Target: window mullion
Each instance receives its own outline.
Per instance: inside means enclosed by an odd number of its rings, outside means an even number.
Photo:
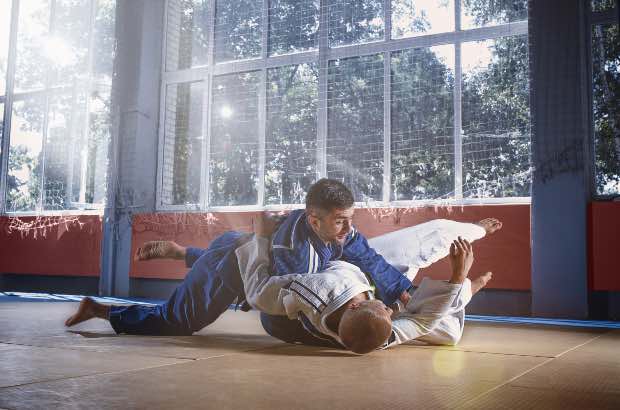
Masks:
[[[391,190],[391,52],[387,51],[384,54],[384,143],[384,158],[383,181],[382,200],[386,203],[390,202]],[[384,0],[384,14],[385,28],[384,37],[385,41],[391,40],[391,0]]]
[[[13,0],[11,10],[11,15],[8,56],[7,65],[4,111],[0,161],[0,214],[6,213],[6,208],[8,168],[8,164],[10,148],[10,142],[12,110],[14,87],[14,81],[16,54],[16,45],[18,25],[19,7],[19,0]]]
[[[213,73],[215,45],[216,4],[216,0],[209,0],[207,13],[209,17],[208,19],[207,62],[208,72],[206,76],[205,81],[203,104],[203,119],[202,123],[204,136],[202,148],[202,155],[201,186],[201,204],[204,210],[209,209],[210,203],[210,173],[211,151],[211,138],[212,96]]]
[[[258,183],[257,202],[260,207],[265,204],[265,175],[266,153],[266,124],[267,110],[266,106],[267,72],[267,68],[261,68],[258,101],[259,124],[258,147],[259,160],[258,169]],[[269,8],[269,0],[263,0],[262,16],[261,21],[262,26],[261,47],[261,58],[263,62],[267,62],[268,54]]]
[[[328,96],[328,63],[327,56],[329,51],[328,34],[328,26],[329,22],[328,9],[328,0],[320,0],[319,41],[319,68],[318,91],[317,132],[317,179],[327,177],[327,138],[328,128],[327,124],[328,120],[327,116]]]
[[[454,192],[454,197],[457,201],[463,198],[463,178],[462,149],[462,77],[461,54],[461,40],[455,41],[455,77],[453,101],[454,101]],[[461,0],[455,0],[455,29],[457,33],[461,33]]]

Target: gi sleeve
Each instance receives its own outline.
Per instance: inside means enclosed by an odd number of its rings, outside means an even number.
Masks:
[[[186,247],[185,263],[187,268],[191,268],[196,261],[197,260],[205,253],[206,253],[206,249],[190,247]]]
[[[369,245],[365,237],[358,232],[356,230],[347,244],[343,247],[343,259],[359,267],[362,271],[370,276],[376,287],[376,292],[377,298],[381,300],[388,306],[394,303],[404,291],[408,290],[412,285],[411,281],[397,269],[391,265]]]
[[[406,311],[399,313],[392,323],[393,334],[386,348],[404,343],[408,341],[420,338],[432,332],[441,322],[446,317],[452,313],[453,308],[453,304],[458,298],[464,285],[460,284],[454,284],[444,281],[433,280],[425,278],[413,294],[409,302],[406,307]]]
[[[297,274],[292,274],[277,276],[272,276],[269,271],[270,264],[269,253],[270,243],[268,239],[255,236],[252,240],[236,249],[236,253],[247,302],[254,308],[271,315],[288,315],[285,306],[284,299],[289,292],[282,291],[289,286],[295,280],[303,275]]]

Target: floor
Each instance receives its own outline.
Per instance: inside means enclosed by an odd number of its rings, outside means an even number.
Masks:
[[[267,336],[259,325],[257,312],[228,312],[212,326],[192,337],[156,337],[116,336],[105,320],[93,320],[68,331],[61,323],[78,304],[74,302],[0,302],[0,409],[11,409],[349,409],[620,409],[620,330],[468,321],[462,342],[456,347],[403,346],[358,357],[343,351],[285,344]]]

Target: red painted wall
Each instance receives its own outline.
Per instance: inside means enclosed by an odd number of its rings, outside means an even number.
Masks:
[[[437,218],[445,218],[463,221],[474,221],[491,216],[501,219],[505,223],[502,230],[476,243],[476,259],[472,273],[493,271],[494,279],[489,284],[489,288],[520,290],[530,290],[530,264],[529,205],[486,205],[446,208],[360,209],[356,211],[355,224],[368,238]],[[15,219],[0,216],[0,273],[55,275],[98,276],[102,233],[102,222],[100,216],[83,215],[72,217],[26,217]],[[134,217],[132,252],[146,240],[171,239],[185,245],[206,247],[213,238],[227,230],[250,231],[253,218],[258,212],[221,212],[216,214],[196,213],[167,213],[141,214]],[[589,283],[592,290],[620,291],[620,271],[617,260],[620,243],[620,202],[596,202],[591,204],[589,216],[589,242],[590,258]],[[187,271],[182,262],[164,262],[158,261],[132,262],[130,276],[136,278],[182,279]],[[437,278],[445,278],[448,271],[448,261],[442,260],[435,265],[419,272],[418,279],[426,275]],[[37,223],[26,231],[15,230],[16,220],[21,226]]]
[[[489,270],[494,272],[494,278],[489,284],[489,288],[520,290],[530,290],[530,241],[529,230],[530,224],[529,205],[485,205],[444,208],[358,209],[355,214],[354,222],[357,228],[369,238],[433,219],[444,218],[469,222],[493,216],[504,221],[504,229],[476,243],[476,261],[472,272],[482,273]],[[132,252],[142,243],[149,240],[174,240],[182,245],[206,247],[211,239],[227,230],[251,231],[252,218],[257,212],[233,212],[235,213],[199,214],[144,214],[134,217]],[[180,279],[184,277],[186,269],[181,261],[156,261],[138,262],[132,261],[130,277],[139,278],[161,278]],[[426,275],[437,278],[447,278],[449,266],[447,260],[442,260],[431,267],[419,272],[418,279]]]
[[[620,260],[618,257],[620,254],[620,202],[594,202],[590,204],[590,221],[589,225],[590,235],[589,248],[590,252],[589,257],[590,264],[589,281],[591,290],[620,291]]]
[[[99,276],[100,268],[99,264],[102,234],[102,221],[100,216],[94,215],[80,215],[82,216],[44,217],[22,217],[18,218],[0,217],[0,273],[51,275],[90,276]]]

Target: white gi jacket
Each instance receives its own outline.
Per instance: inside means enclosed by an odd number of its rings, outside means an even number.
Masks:
[[[327,327],[326,320],[328,316],[342,306],[357,294],[365,292],[372,298],[372,288],[366,276],[355,266],[342,261],[333,261],[325,271],[311,274],[291,274],[279,276],[271,276],[269,272],[269,239],[257,237],[237,249],[236,253],[243,282],[247,302],[256,309],[272,315],[285,315],[292,319],[307,318],[316,330],[331,337],[342,344],[339,335]],[[459,341],[462,332],[464,319],[464,307],[471,297],[470,284],[468,280],[464,285],[432,280],[425,278],[403,311],[398,313],[392,323],[392,335],[384,347],[394,346],[415,339],[430,343],[453,344]]]

